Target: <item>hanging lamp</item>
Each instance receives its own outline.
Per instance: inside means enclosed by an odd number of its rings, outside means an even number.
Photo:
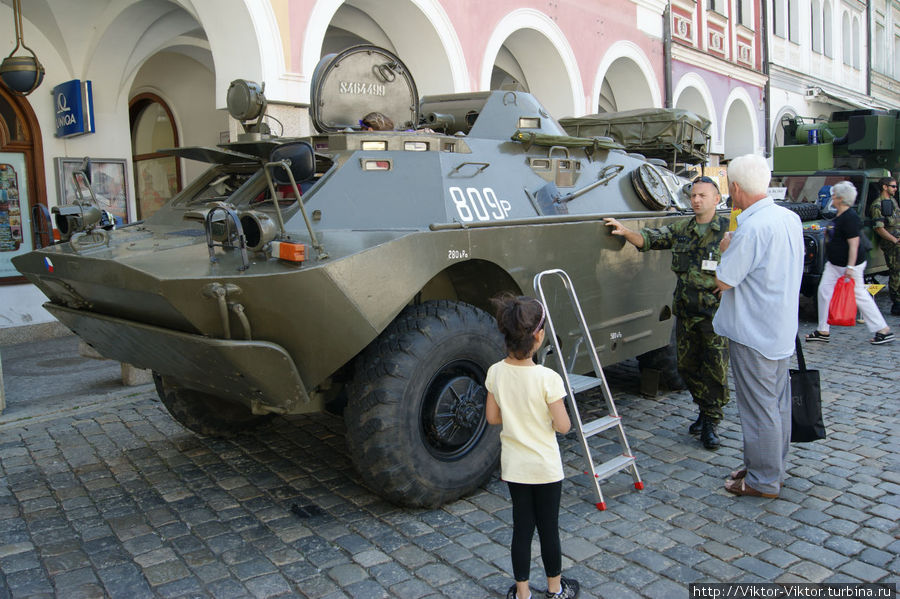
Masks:
[[[45,73],[44,67],[39,61],[34,51],[24,44],[23,34],[21,4],[21,0],[13,0],[13,5],[15,28],[17,43],[12,52],[0,64],[0,78],[8,89],[15,95],[26,96],[35,90],[41,83]],[[31,53],[30,57],[26,55],[20,56],[14,56],[15,52],[21,47]]]

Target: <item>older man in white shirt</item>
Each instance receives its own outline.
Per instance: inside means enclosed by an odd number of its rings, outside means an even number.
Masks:
[[[745,155],[731,161],[728,167],[729,189],[734,207],[743,210],[737,218],[738,229],[721,241],[722,256],[716,272],[721,301],[713,322],[715,332],[729,339],[730,357],[743,436],[744,467],[733,471],[725,485],[726,490],[737,495],[777,497],[784,478],[791,430],[791,398],[788,368],[798,328],[799,291],[803,267],[804,248],[801,222],[796,214],[775,204],[767,195],[770,173],[766,159],[757,155]]]

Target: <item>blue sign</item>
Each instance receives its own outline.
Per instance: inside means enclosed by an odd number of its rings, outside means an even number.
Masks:
[[[66,138],[95,132],[91,81],[83,81],[76,79],[55,86],[52,91],[54,97],[56,137]]]

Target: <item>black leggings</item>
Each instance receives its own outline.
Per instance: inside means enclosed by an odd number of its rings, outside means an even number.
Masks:
[[[562,481],[538,485],[507,482],[513,505],[513,533],[511,545],[511,554],[514,578],[518,583],[529,580],[531,555],[531,543],[535,527],[537,527],[540,543],[542,560],[547,578],[561,575],[561,550],[558,523]]]

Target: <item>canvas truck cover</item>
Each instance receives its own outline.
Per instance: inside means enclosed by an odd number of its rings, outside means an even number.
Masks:
[[[662,159],[671,165],[675,163],[705,163],[708,157],[710,137],[708,131],[711,121],[690,111],[680,109],[651,108],[617,112],[594,114],[581,117],[560,119],[559,124],[572,136],[586,137],[607,136],[624,145],[629,151],[638,152],[648,157]]]

